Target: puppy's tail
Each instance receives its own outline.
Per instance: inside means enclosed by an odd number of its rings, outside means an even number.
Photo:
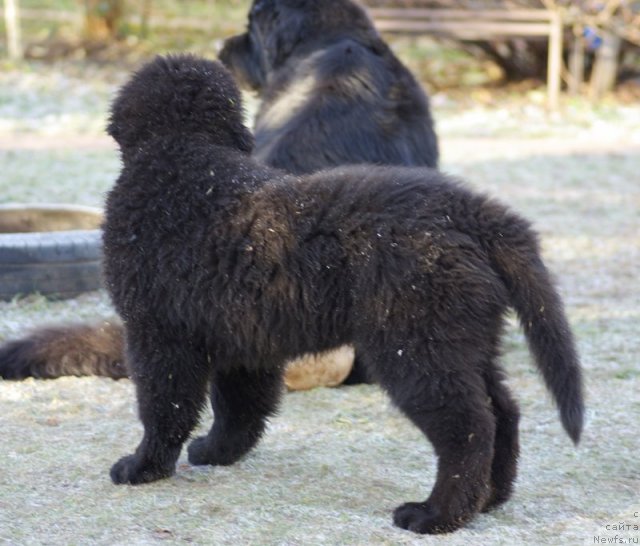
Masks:
[[[124,333],[122,325],[109,322],[103,322],[96,325],[76,325],[42,328],[20,339],[8,342],[0,347],[0,376],[4,379],[23,379],[29,377],[50,379],[65,376],[103,376],[118,379],[128,376],[124,361]]]
[[[509,291],[511,303],[519,316],[528,344],[547,387],[556,401],[564,429],[577,445],[583,428],[584,410],[582,376],[578,357],[573,338],[560,297],[555,288],[553,280],[541,258],[537,236],[527,221],[512,213],[496,202],[484,201],[476,214],[493,265]]]

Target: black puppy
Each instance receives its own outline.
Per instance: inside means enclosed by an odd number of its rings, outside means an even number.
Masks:
[[[437,167],[438,147],[427,99],[421,87],[381,39],[364,11],[351,0],[256,0],[251,8],[247,33],[227,40],[220,57],[243,84],[259,92],[261,106],[256,119],[254,156],[268,164],[296,173],[308,173],[326,167],[365,162],[380,164],[422,165]],[[123,363],[122,344],[122,326],[117,322],[104,322],[96,325],[65,325],[40,329],[26,337],[4,344],[0,349],[0,377],[18,379],[30,376],[50,378],[66,375],[104,375],[115,378],[127,377],[128,373]],[[358,359],[345,383],[354,383],[367,380]]]
[[[135,75],[121,90],[113,105],[109,132],[121,146],[123,171],[107,199],[104,239],[106,280],[112,299],[125,324],[128,361],[136,387],[144,436],[135,453],[118,461],[110,471],[114,483],[140,484],[169,476],[210,392],[215,419],[209,434],[190,443],[189,460],[194,464],[228,465],[238,460],[256,445],[279,401],[285,362],[298,355],[353,343],[369,373],[433,444],[439,461],[435,487],[426,501],[401,505],[393,514],[396,525],[420,533],[452,532],[478,513],[507,500],[512,490],[518,453],[518,409],[503,381],[497,359],[504,315],[511,304],[518,313],[537,364],[558,405],[562,422],[569,436],[577,443],[583,423],[581,371],[560,299],[540,256],[537,239],[527,222],[494,200],[475,194],[431,169],[362,166],[339,168],[305,176],[294,176],[259,164],[251,158],[252,137],[243,124],[239,93],[226,69],[216,63],[185,56],[156,59]]]
[[[227,40],[219,57],[241,84],[258,92],[261,102],[254,125],[255,141],[254,157],[270,165],[298,173],[307,173],[331,166],[358,163],[371,163],[437,167],[438,147],[426,95],[420,85],[379,36],[365,11],[352,0],[255,0],[250,11],[247,32]]]

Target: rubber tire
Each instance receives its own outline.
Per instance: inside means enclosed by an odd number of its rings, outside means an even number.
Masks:
[[[84,292],[102,289],[102,237],[100,229],[54,231],[27,233],[0,233],[0,300],[10,300],[17,296],[38,293],[48,297],[61,299],[74,297]]]

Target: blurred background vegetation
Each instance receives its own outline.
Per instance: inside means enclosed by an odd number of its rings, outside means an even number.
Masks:
[[[211,51],[218,41],[244,27],[250,0],[11,0],[18,3],[22,48],[25,59],[57,60],[61,58],[80,59],[87,58],[93,61],[125,62],[132,58],[170,50],[191,50],[201,52]],[[0,47],[0,54],[5,53],[8,41],[4,40]],[[6,34],[7,22],[6,17],[1,31]]]
[[[123,67],[133,66],[151,54],[172,51],[188,51],[214,57],[222,40],[245,27],[250,0],[4,0],[5,17],[0,25],[0,57],[51,62],[62,60],[103,64],[115,63]],[[419,7],[470,10],[540,8],[560,11],[566,22],[564,84],[568,83],[566,66],[570,63],[570,44],[578,40],[585,53],[584,62],[586,87],[603,41],[609,36],[615,37],[615,73],[606,91],[614,91],[625,101],[640,100],[640,0],[367,0],[366,4],[373,7]],[[529,90],[545,82],[547,55],[547,40],[533,38],[464,42],[424,36],[390,36],[393,47],[432,91],[451,90],[482,86],[497,89],[507,84],[516,89]]]

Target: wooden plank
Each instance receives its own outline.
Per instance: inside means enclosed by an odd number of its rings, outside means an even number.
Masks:
[[[612,89],[615,83],[618,65],[618,60],[621,44],[621,38],[612,32],[602,31],[603,40],[601,46],[597,49],[595,63],[592,71],[590,85],[590,98],[594,100],[600,99],[604,94]]]
[[[573,36],[573,41],[571,53],[569,61],[569,70],[570,74],[569,87],[569,91],[571,95],[578,95],[580,92],[584,82],[585,66],[585,50],[583,37],[579,33],[574,31]]]
[[[13,60],[20,60],[23,56],[23,51],[20,22],[19,11],[17,0],[5,0],[4,6],[5,24],[7,36],[7,46],[9,58]]]
[[[379,31],[388,32],[417,34],[424,33],[454,37],[463,40],[481,39],[491,37],[543,36],[548,38],[549,45],[547,79],[548,105],[551,110],[558,109],[561,86],[563,22],[559,12],[548,10],[462,10],[403,8],[373,8],[369,10]]]
[[[419,8],[369,8],[368,10],[373,18],[427,19],[431,20],[444,19],[497,20],[512,21],[551,21],[553,17],[552,12],[540,9],[520,10],[456,10],[433,8],[435,9]]]
[[[80,21],[83,18],[80,10],[75,12],[69,11],[44,9],[22,8],[20,14],[21,18],[26,19],[38,19],[51,21],[70,22]]]
[[[562,53],[563,27],[562,19],[559,12],[554,12],[554,19],[552,23],[549,39],[548,66],[547,83],[548,101],[548,105],[551,110],[556,110],[559,105],[559,98],[561,87]]]
[[[450,34],[462,38],[471,39],[484,36],[547,36],[551,33],[549,24],[533,23],[506,23],[494,22],[468,21],[420,21],[398,20],[374,20],[376,28],[382,32]]]

